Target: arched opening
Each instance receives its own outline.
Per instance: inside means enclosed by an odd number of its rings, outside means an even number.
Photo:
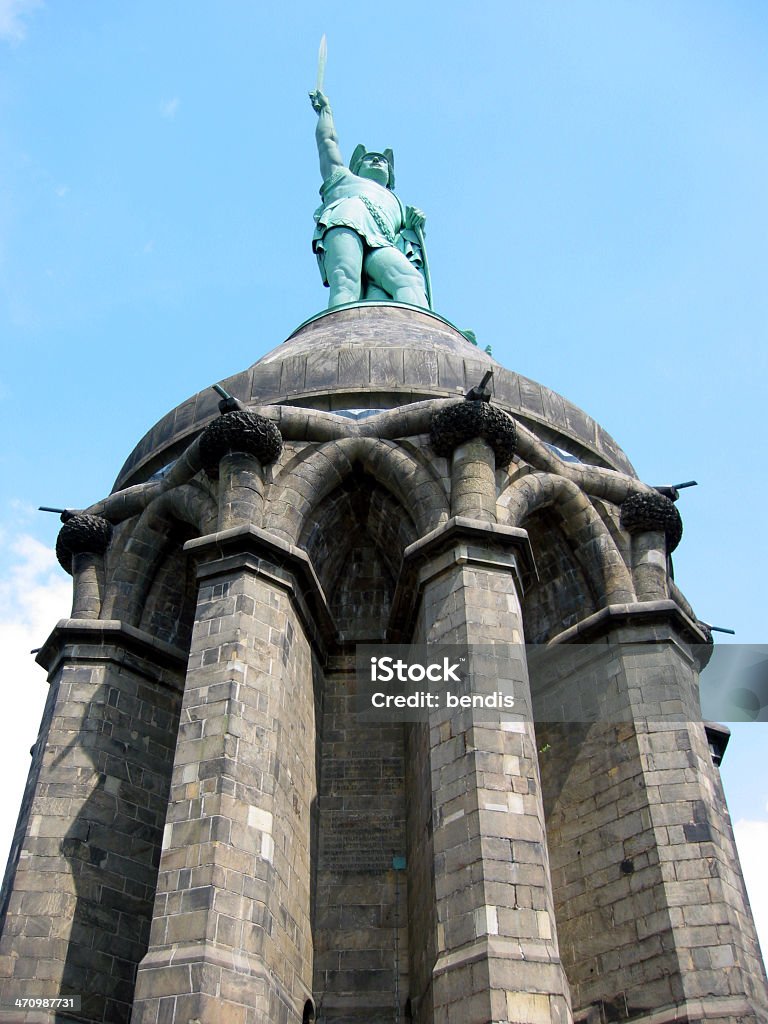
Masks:
[[[412,519],[390,492],[357,466],[342,484],[330,494],[306,517],[300,543],[311,559],[330,604],[340,633],[339,640],[342,645],[367,640],[381,640],[385,638],[392,598],[405,547],[416,539],[417,531]]]
[[[326,666],[318,730],[319,765],[312,909],[314,960],[313,986],[323,1021],[390,1019],[395,998],[408,991],[408,937],[406,849],[405,739],[402,722],[368,724],[359,720],[356,703],[355,645],[384,642],[404,548],[418,536],[412,519],[392,493],[357,464],[341,485],[307,514],[299,542],[312,560],[337,625],[337,641]]]
[[[549,507],[538,511],[526,519],[523,524],[528,533],[538,574],[536,579],[531,581],[522,601],[525,637],[528,644],[544,644],[555,635],[597,610],[596,596],[561,526],[558,514]]]
[[[197,531],[187,524],[174,522],[169,529],[167,544],[142,610],[139,627],[152,636],[186,652],[189,648],[195,611],[197,588],[193,561],[184,553],[183,544],[189,539],[197,535]]]

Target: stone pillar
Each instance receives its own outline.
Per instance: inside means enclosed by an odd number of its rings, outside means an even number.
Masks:
[[[467,517],[484,522],[496,523],[496,493],[495,472],[509,464],[516,448],[516,427],[511,417],[484,401],[465,400],[444,408],[433,417],[430,433],[430,443],[437,454],[451,459],[451,515]]]
[[[631,534],[631,565],[636,594],[640,601],[664,600],[669,597],[668,576],[668,557],[678,545],[682,535],[682,520],[673,502],[663,495],[643,493],[630,496],[621,506],[621,527]]]
[[[279,430],[270,420],[245,410],[239,410],[222,414],[208,426],[200,437],[200,455],[206,474],[213,480],[219,480],[219,531],[249,523],[261,526],[264,484],[262,467],[274,462],[279,456],[282,449],[282,440]]]
[[[262,465],[254,455],[236,452],[224,455],[220,461],[219,513],[218,526],[221,531],[248,521],[260,526],[263,512],[263,492],[264,486]]]
[[[453,452],[451,470],[451,516],[461,516],[492,523],[496,523],[495,456],[493,450],[483,438],[475,438],[455,447]]]
[[[317,667],[312,648],[321,650],[320,629],[329,629],[323,596],[305,554],[249,524],[188,542],[185,548],[198,559],[200,587],[186,682],[149,949],[138,974],[132,1024],[262,1024],[299,1024],[312,989],[312,946],[310,916],[310,810],[316,798],[314,679]]]
[[[117,621],[68,620],[59,624],[38,655],[38,662],[49,670],[50,688],[3,887],[0,974],[3,999],[82,995],[82,1010],[72,1018],[82,1022],[128,1022],[137,963],[146,952],[186,657],[179,651]],[[43,1020],[41,1016],[0,1010],[0,1021]]]
[[[484,1024],[494,1021],[567,1024],[571,1019],[568,985],[558,952],[534,729],[527,714],[505,714],[493,725],[486,710],[441,711],[430,716],[428,753],[421,758],[426,776],[422,781],[432,793],[431,878],[434,891],[434,961],[412,980],[418,1002],[414,1020],[439,1024]],[[515,664],[515,694],[530,706],[518,591],[522,569],[531,564],[527,536],[523,530],[455,518],[405,551],[410,576],[402,585],[421,596],[416,642],[476,647],[498,645],[505,653],[507,666]],[[424,874],[418,837],[411,837],[408,873]],[[485,682],[469,679],[478,693],[489,688]],[[412,911],[423,916],[423,907]]]
[[[71,618],[76,619],[98,619],[101,609],[104,586],[104,555],[111,537],[112,525],[102,517],[82,513],[75,515],[64,513],[62,517],[64,524],[58,535],[56,547],[57,558],[66,572],[73,576],[73,604]]]
[[[593,706],[593,715],[540,729],[541,763],[561,950],[570,981],[575,1011],[595,1014],[595,1021],[627,1018],[669,1024],[676,1021],[756,1024],[768,1018],[765,974],[741,878],[728,813],[698,707],[697,670],[691,645],[706,641],[695,625],[669,600],[605,609],[555,639],[563,646],[557,670],[547,670],[575,706],[577,694]]]

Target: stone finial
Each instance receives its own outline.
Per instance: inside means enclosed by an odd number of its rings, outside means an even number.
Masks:
[[[485,402],[464,400],[445,408],[433,415],[430,432],[430,442],[436,454],[449,457],[457,446],[478,437],[483,438],[495,452],[497,469],[508,466],[516,450],[517,434],[514,420],[499,409]]]
[[[223,414],[211,423],[202,434],[200,440],[200,455],[204,470],[210,479],[217,480],[219,475],[219,462],[223,456],[234,452],[254,455],[264,466],[273,462],[279,457],[282,450],[282,437],[276,425],[266,418],[245,410],[239,410]]]
[[[58,561],[67,573],[72,574],[72,555],[85,553],[103,554],[108,546],[112,532],[112,525],[104,517],[83,513],[68,517],[58,534],[56,545],[56,553]]]
[[[638,493],[629,496],[621,505],[621,527],[631,534],[649,531],[659,531],[665,534],[668,554],[674,551],[681,539],[683,531],[682,519],[675,505],[669,498],[657,493]]]

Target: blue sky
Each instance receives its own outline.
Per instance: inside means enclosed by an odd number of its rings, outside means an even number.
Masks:
[[[436,310],[462,328],[471,328],[500,362],[565,394],[611,431],[647,482],[700,481],[679,499],[686,533],[675,558],[676,578],[703,620],[736,629],[739,643],[765,643],[763,590],[768,560],[762,510],[768,498],[763,453],[768,337],[768,134],[768,8],[763,2],[488,2],[415,5],[394,0],[374,13],[358,4],[150,2],[0,0],[0,418],[0,636],[12,667],[4,682],[4,803],[0,846],[7,847],[46,686],[27,653],[66,612],[69,584],[49,554],[59,523],[33,511],[39,503],[83,508],[108,492],[124,458],[149,426],[190,394],[251,364],[327,301],[309,246],[319,181],[309,101],[320,35],[328,33],[327,86],[346,156],[360,140],[373,148],[394,147],[400,196],[425,210]],[[723,774],[746,868],[768,844],[768,789],[763,725],[736,730]],[[768,886],[747,871],[764,943],[768,946]]]

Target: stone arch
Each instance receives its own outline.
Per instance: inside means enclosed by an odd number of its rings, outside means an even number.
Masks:
[[[195,528],[174,520],[161,558],[150,586],[137,624],[141,630],[160,640],[185,651],[189,649],[197,597],[197,585],[194,560],[189,558],[183,549],[185,542],[196,535]]]
[[[350,474],[306,515],[298,542],[309,556],[326,594],[342,642],[385,639],[395,587],[406,547],[417,539],[418,533],[413,519],[395,496],[358,464]]]
[[[549,507],[556,512],[559,525],[595,596],[598,607],[635,601],[635,595],[630,573],[610,532],[589,499],[573,481],[550,473],[534,472],[515,478],[499,497],[498,505],[504,513],[499,520],[514,526],[523,526],[532,514]]]
[[[403,507],[412,509],[419,536],[423,535],[447,520],[449,513],[448,495],[439,483],[415,457],[395,442],[373,438],[351,437],[326,443],[314,449],[304,448],[286,463],[274,477],[268,494],[264,522],[266,529],[291,543],[297,544],[309,511],[316,507],[359,466],[394,496]]]
[[[173,576],[173,567],[168,565],[168,560],[179,556],[184,542],[192,536],[198,536],[215,530],[217,511],[214,501],[201,487],[189,484],[165,492],[152,501],[138,518],[125,544],[121,555],[107,584],[101,618],[117,618],[131,625],[150,622],[162,598],[153,591],[157,584],[167,592]]]
[[[407,846],[406,757],[405,726],[399,721],[367,722],[358,713],[359,683],[352,654],[356,643],[379,643],[386,639],[395,587],[405,549],[419,537],[419,529],[408,506],[370,470],[370,462],[359,459],[335,479],[335,485],[304,514],[296,542],[307,553],[324,589],[336,625],[336,644],[331,644],[323,678],[317,725],[318,776],[315,827],[316,857],[312,883],[312,940],[314,951],[313,986],[321,1019],[338,999],[349,1002],[358,982],[354,972],[332,969],[351,929],[355,931],[357,948],[377,951],[389,942],[394,915],[403,914],[403,926],[408,923],[392,867],[394,853],[405,853]],[[395,982],[393,966],[385,961],[371,978],[372,990],[366,994],[378,1009],[383,989],[391,991]],[[403,966],[408,965],[407,943],[403,945]],[[356,449],[348,445],[345,457]]]
[[[535,645],[546,644],[557,634],[598,611],[600,604],[594,587],[563,529],[561,519],[553,507],[541,507],[527,517],[525,524],[537,569],[535,577],[530,580],[521,599],[525,643]]]

